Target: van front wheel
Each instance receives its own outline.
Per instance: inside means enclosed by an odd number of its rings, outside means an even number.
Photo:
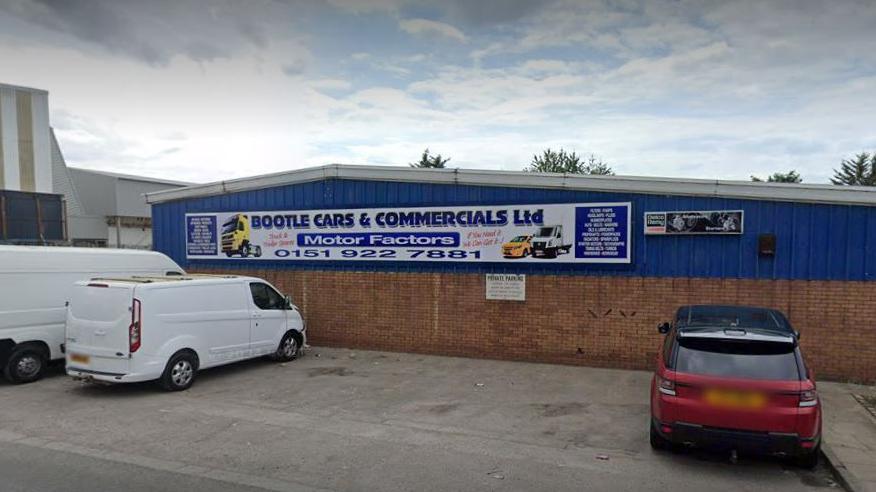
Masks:
[[[159,381],[162,387],[168,391],[180,391],[188,389],[193,384],[198,365],[196,356],[191,351],[182,351],[175,354],[169,361],[162,376]]]
[[[278,361],[287,362],[295,359],[299,354],[300,348],[300,344],[298,339],[292,331],[288,331],[283,337],[273,358]]]
[[[45,353],[37,347],[29,346],[24,346],[16,349],[10,356],[4,369],[5,378],[12,384],[21,384],[33,382],[41,378],[43,374],[47,361],[47,357]]]

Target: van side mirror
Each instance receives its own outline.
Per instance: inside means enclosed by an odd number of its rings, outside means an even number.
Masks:
[[[665,322],[661,324],[657,327],[659,333],[664,334],[668,333],[670,329],[670,324],[667,322]]]
[[[795,330],[794,333],[795,337],[799,340],[801,338],[801,334],[800,332]]]
[[[285,297],[284,295],[285,304],[284,308],[288,310],[288,309],[292,309],[293,307],[291,296],[287,295]]]

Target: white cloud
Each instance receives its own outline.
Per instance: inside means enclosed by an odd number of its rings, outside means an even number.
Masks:
[[[417,18],[413,19],[405,19],[399,21],[399,27],[404,31],[410,34],[417,35],[437,35],[445,37],[464,43],[467,41],[465,34],[460,30],[453,26],[445,23],[426,19]]]
[[[1,81],[47,89],[61,146],[72,165],[196,181],[209,181],[335,162],[407,164],[426,147],[451,157],[453,167],[520,169],[539,151],[548,146],[600,155],[622,174],[739,178],[795,168],[809,181],[823,181],[841,158],[876,145],[871,115],[875,114],[876,37],[864,35],[876,21],[876,8],[838,1],[829,8],[786,9],[754,3],[739,9],[719,7],[706,11],[686,2],[633,2],[622,10],[599,2],[558,1],[551,9],[532,9],[513,23],[477,24],[447,16],[467,32],[431,19],[399,19],[398,2],[378,0],[356,5],[352,0],[340,0],[343,13],[366,14],[390,27],[385,40],[368,30],[326,34],[317,25],[312,33],[289,33],[229,50],[227,57],[193,59],[187,51],[171,50],[161,64],[146,64],[136,57],[86,49],[37,34],[32,41],[0,31]],[[455,46],[407,36],[391,27],[397,24],[406,33],[467,42],[468,58]],[[262,31],[271,33],[286,27],[265,22]],[[283,66],[302,64],[287,77]],[[46,65],[65,68],[47,72]]]
[[[352,84],[349,81],[340,79],[318,79],[310,82],[310,86],[315,89],[320,90],[346,90],[350,88]]]
[[[341,10],[357,14],[377,12],[381,11],[392,12],[397,11],[405,3],[405,0],[328,0],[329,4]]]

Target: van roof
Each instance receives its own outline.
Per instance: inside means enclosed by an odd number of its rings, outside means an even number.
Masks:
[[[56,246],[36,246],[14,245],[0,245],[0,253],[38,254],[43,255],[70,255],[93,254],[135,256],[166,256],[161,253],[149,250],[131,249],[99,248],[78,247]]]
[[[48,273],[82,273],[84,279],[89,274],[118,275],[163,273],[169,271],[182,273],[183,269],[167,256],[160,252],[145,250],[102,248],[88,248],[57,246],[53,247],[41,246],[0,245],[0,273],[19,274]]]
[[[233,275],[193,274],[188,274],[184,275],[158,276],[141,276],[117,277],[102,277],[92,278],[89,282],[117,283],[128,284],[151,284],[164,285],[184,282],[197,284],[208,283],[221,283],[230,280],[262,280],[253,277]]]

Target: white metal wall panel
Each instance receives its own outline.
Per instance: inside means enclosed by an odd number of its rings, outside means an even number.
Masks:
[[[0,116],[2,131],[0,135],[2,139],[4,188],[12,190],[20,190],[20,177],[18,143],[16,90],[10,87],[0,86]]]
[[[83,214],[81,203],[76,189],[73,185],[65,160],[52,130],[50,134],[52,177],[53,182],[52,187],[54,193],[62,194],[65,198],[68,217]]]
[[[33,131],[33,150],[35,191],[45,193],[53,193],[49,119],[48,100],[48,94],[43,92],[31,92],[31,100]]]

